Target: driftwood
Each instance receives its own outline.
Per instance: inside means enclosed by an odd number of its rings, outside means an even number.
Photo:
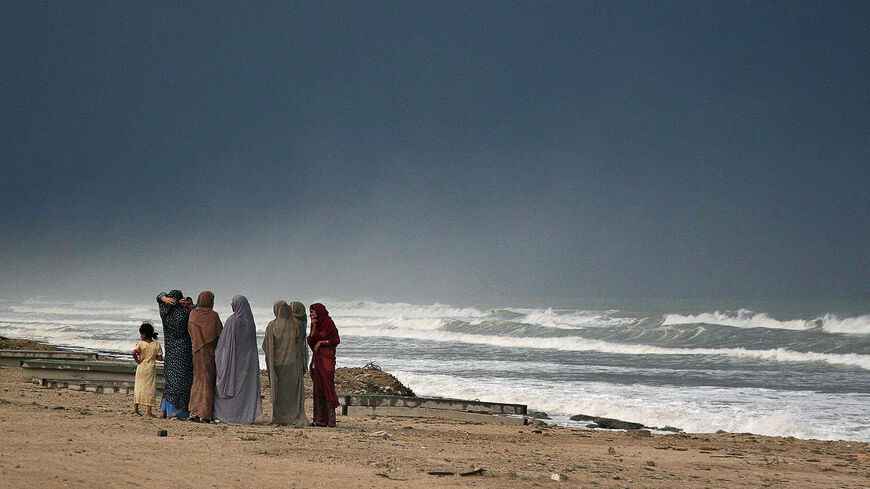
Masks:
[[[487,470],[484,468],[479,468],[468,472],[458,473],[447,471],[429,471],[428,474],[438,476],[447,476],[456,475],[464,477],[465,476],[480,475]]]

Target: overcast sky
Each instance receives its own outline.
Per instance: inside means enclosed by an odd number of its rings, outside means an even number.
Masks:
[[[819,299],[870,300],[870,4],[866,2],[577,2],[292,2],[267,7],[221,2],[0,2],[0,297],[138,298],[177,286],[192,296],[203,289],[270,297],[322,296],[417,302],[586,297]]]

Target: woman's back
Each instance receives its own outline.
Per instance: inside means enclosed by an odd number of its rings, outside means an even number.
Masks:
[[[224,422],[236,424],[251,424],[262,411],[259,377],[259,358],[256,340],[256,331],[250,306],[244,296],[238,295],[233,298],[232,305],[234,312],[226,321],[215,352],[215,359],[217,372],[214,414],[216,418]]]

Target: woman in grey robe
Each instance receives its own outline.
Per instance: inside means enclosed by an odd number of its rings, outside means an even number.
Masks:
[[[304,374],[307,369],[307,360],[306,329],[307,319],[304,305],[299,302],[294,302],[292,307],[282,300],[274,302],[273,309],[276,317],[266,328],[263,345],[270,383],[273,408],[272,423],[281,425],[306,426],[308,421],[304,413]]]
[[[232,301],[233,314],[228,317],[225,323],[215,351],[216,374],[216,384],[214,404],[214,417],[222,422],[236,424],[251,424],[262,412],[262,403],[260,395],[259,362],[255,325],[251,309],[247,299],[241,295],[236,295]]]

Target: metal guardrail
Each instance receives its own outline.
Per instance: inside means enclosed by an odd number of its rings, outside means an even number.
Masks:
[[[107,393],[117,392],[124,393],[132,392],[135,385],[136,364],[131,362],[85,361],[50,359],[31,359],[21,361],[22,377],[45,387],[68,388],[72,390],[80,390]],[[162,365],[157,365],[157,389],[161,391],[164,384]]]
[[[5,366],[20,366],[21,362],[25,360],[48,359],[79,361],[95,361],[99,358],[97,353],[76,352],[68,351],[36,350],[0,350],[0,365]]]

